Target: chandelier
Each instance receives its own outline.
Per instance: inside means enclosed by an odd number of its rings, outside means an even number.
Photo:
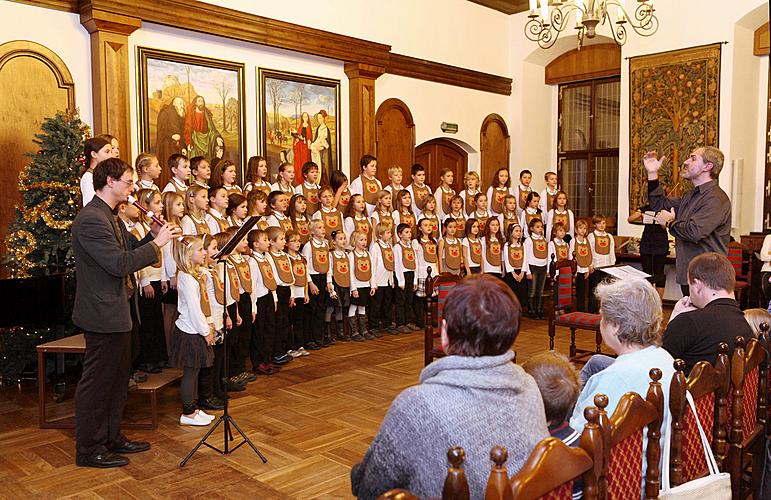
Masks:
[[[608,23],[614,41],[619,45],[623,45],[627,38],[627,27],[631,27],[637,34],[647,37],[653,35],[658,30],[659,22],[654,13],[653,0],[628,0],[637,4],[631,18],[624,5],[624,0],[550,0],[530,0],[530,10],[529,19],[525,26],[525,34],[528,39],[537,43],[541,48],[549,49],[570,24],[570,16],[574,13],[579,51],[583,45],[585,37],[591,39],[596,36],[598,27]]]

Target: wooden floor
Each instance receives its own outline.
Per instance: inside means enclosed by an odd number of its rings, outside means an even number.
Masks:
[[[179,426],[178,387],[169,387],[159,397],[160,426],[156,431],[128,432],[130,438],[151,441],[151,451],[130,456],[131,464],[125,468],[102,470],[75,467],[73,431],[38,429],[36,391],[32,383],[0,390],[0,498],[22,499],[37,498],[204,498],[208,499],[351,498],[349,471],[363,456],[393,398],[404,388],[416,384],[423,365],[422,335],[415,333],[360,343],[339,344],[294,361],[276,376],[262,377],[232,398],[231,415],[269,460],[265,465],[246,445],[227,457],[202,447],[182,471],[177,465],[209,428]],[[548,347],[546,322],[525,320],[515,346],[519,363]],[[139,416],[147,404],[139,395],[130,395],[126,416]],[[69,390],[66,401],[58,404],[48,400],[53,414],[72,414],[72,394]],[[567,353],[568,330],[558,330],[557,351]],[[592,348],[595,342],[590,332],[579,336],[579,346]],[[221,447],[223,435],[218,431],[211,444]]]

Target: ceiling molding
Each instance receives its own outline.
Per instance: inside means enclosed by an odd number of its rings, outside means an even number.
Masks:
[[[529,0],[469,0],[470,2],[487,7],[489,8],[509,15],[527,11],[529,8]]]
[[[398,54],[391,53],[390,61],[386,69],[387,73],[439,83],[489,92],[504,95],[511,95],[512,87],[512,79],[510,78],[481,72]]]

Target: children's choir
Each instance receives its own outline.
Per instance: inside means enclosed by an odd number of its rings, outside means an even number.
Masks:
[[[576,220],[554,172],[547,172],[541,195],[530,186],[532,174],[524,169],[513,187],[507,169],[500,168],[485,191],[476,172],[466,173],[460,193],[453,190],[454,172],[444,168],[434,191],[427,183],[424,166],[412,165],[410,185],[403,187],[401,167],[389,167],[385,189],[377,178],[377,159],[369,154],[361,157],[359,174],[350,184],[342,172],[332,172],[329,185],[319,185],[319,166],[309,160],[301,168],[303,183],[294,187],[295,167],[287,162],[279,166],[276,179],[270,179],[265,157],[250,157],[245,186],[237,185],[236,165],[224,160],[212,169],[202,156],[190,159],[175,153],[164,162],[172,177],[162,191],[155,183],[162,172],[158,158],[145,152],[136,157],[137,197],[145,207],[182,227],[185,238],[162,249],[162,262],[138,272],[139,349],[136,366],[144,372],[156,372],[168,364],[183,368],[181,425],[209,425],[212,418],[203,411],[221,409],[226,391],[240,391],[259,375],[272,375],[293,359],[339,342],[371,340],[386,333],[396,335],[423,328],[425,284],[428,275],[488,273],[504,280],[535,319],[543,319],[543,290],[550,263],[564,259],[576,259],[579,309],[586,310],[584,290],[597,284],[596,268],[615,263],[613,237],[605,232],[607,220],[595,215],[591,225],[584,219]],[[84,203],[90,194],[88,174],[100,160],[113,155],[111,141],[103,136],[85,141],[89,167],[81,180]],[[118,206],[118,218],[140,239],[149,229],[147,218],[131,205]],[[250,216],[259,218],[256,225],[224,261],[214,262],[212,258]],[[222,339],[228,338],[226,353]]]

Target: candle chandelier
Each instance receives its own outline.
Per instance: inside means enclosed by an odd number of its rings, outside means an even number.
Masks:
[[[627,28],[631,28],[638,34],[645,37],[653,35],[658,30],[659,22],[654,13],[653,0],[629,0],[636,4],[631,17],[624,5],[624,0],[550,0],[530,0],[530,10],[529,19],[525,26],[525,34],[528,39],[537,43],[541,48],[549,49],[570,24],[571,14],[575,19],[579,51],[583,45],[585,38],[594,38],[597,33],[597,28],[608,23],[614,41],[619,45],[623,45],[627,38]]]

